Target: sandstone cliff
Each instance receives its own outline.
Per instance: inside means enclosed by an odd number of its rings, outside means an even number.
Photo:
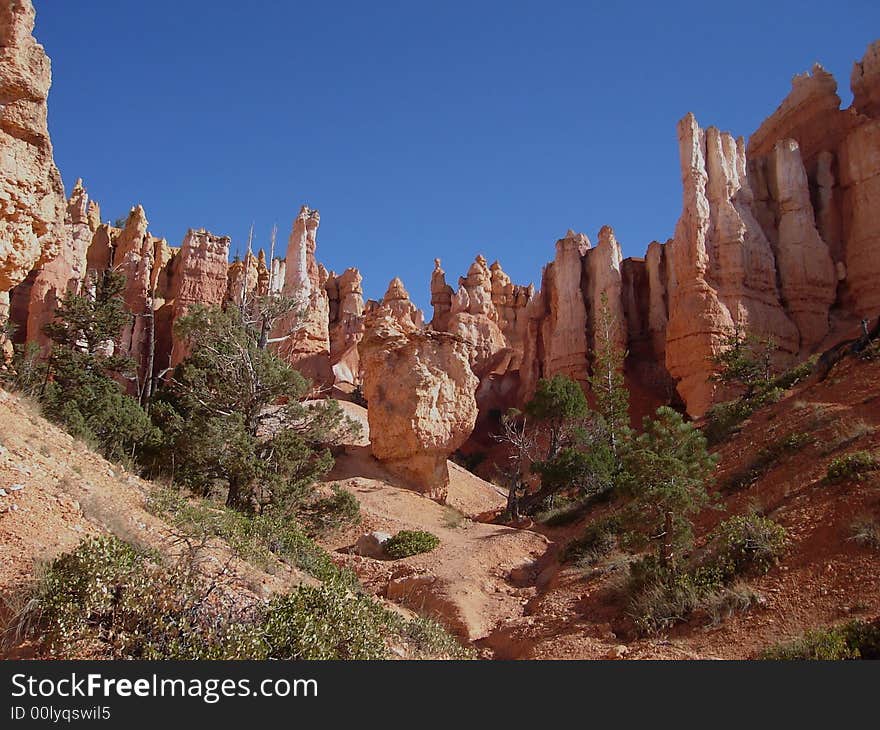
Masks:
[[[24,280],[33,268],[40,268],[57,255],[64,234],[65,196],[60,174],[55,164],[47,124],[47,100],[51,79],[50,62],[43,48],[32,36],[35,14],[31,0],[17,0],[4,4],[0,11],[0,137],[0,279],[0,320],[5,321],[9,315],[10,299],[9,290]]]

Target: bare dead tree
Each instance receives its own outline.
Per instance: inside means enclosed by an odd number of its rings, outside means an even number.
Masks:
[[[519,504],[520,495],[524,494],[528,485],[526,475],[537,454],[539,445],[536,433],[530,428],[525,415],[515,409],[511,409],[502,416],[500,433],[490,435],[494,440],[507,446],[509,451],[506,465],[495,467],[508,490],[507,513],[512,520],[520,519]]]

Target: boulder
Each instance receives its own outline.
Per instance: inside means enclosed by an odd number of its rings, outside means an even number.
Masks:
[[[386,300],[367,314],[364,337],[359,344],[364,393],[369,404],[368,415],[371,452],[394,473],[403,478],[410,487],[442,503],[446,497],[449,480],[447,459],[472,433],[477,415],[475,394],[479,381],[471,370],[467,342],[453,335],[423,328],[404,305],[409,301],[398,298],[403,286],[393,282]]]

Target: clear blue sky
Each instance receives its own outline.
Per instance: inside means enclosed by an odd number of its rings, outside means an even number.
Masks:
[[[322,211],[317,256],[330,269],[361,268],[367,297],[380,297],[392,275],[400,275],[418,304],[426,306],[433,257],[440,256],[453,284],[479,252],[500,262],[517,283],[539,282],[541,266],[553,256],[555,240],[572,227],[594,239],[603,223],[613,225],[627,255],[642,255],[649,241],[670,237],[681,206],[675,123],[690,110],[700,122],[748,136],[787,94],[792,76],[819,61],[837,77],[843,102],[848,105],[851,65],[880,34],[880,3],[875,0],[833,4],[816,2],[566,3],[542,2],[290,2],[202,0],[37,0],[37,35],[54,62],[49,118],[56,159],[68,191],[80,175],[108,221],[124,215],[134,203],[143,203],[153,231],[178,246],[189,226],[231,236],[240,251],[253,220],[259,244],[267,244],[272,223],[278,222],[283,251],[293,218],[303,202]]]

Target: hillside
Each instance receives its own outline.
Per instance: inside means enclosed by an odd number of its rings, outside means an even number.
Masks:
[[[486,642],[502,658],[601,658],[623,643],[626,658],[753,658],[768,646],[798,637],[806,631],[855,618],[873,619],[880,615],[880,552],[850,540],[853,522],[866,516],[880,522],[880,473],[832,484],[825,480],[830,460],[855,451],[880,449],[880,363],[848,359],[837,366],[827,380],[795,387],[779,402],[756,412],[735,436],[717,450],[721,454],[716,485],[721,508],[703,511],[696,523],[697,546],[724,517],[756,509],[786,527],[790,540],[781,563],[766,575],[748,582],[760,597],[760,605],[712,626],[704,616],[677,626],[663,638],[632,640],[619,590],[624,577],[619,556],[612,555],[590,572],[554,562],[553,574],[529,608],[530,617],[507,623]],[[724,486],[755,467],[759,451],[794,434],[807,434],[811,442],[793,453],[779,455],[753,482],[730,494]],[[546,531],[557,546],[582,533],[585,524],[601,515],[601,510],[577,524]]]
[[[719,451],[718,486],[719,508],[704,511],[697,519],[697,546],[723,518],[756,508],[788,529],[789,543],[780,565],[748,583],[761,597],[760,604],[711,626],[705,616],[683,623],[659,638],[634,638],[619,591],[625,571],[620,555],[611,555],[590,571],[559,562],[562,547],[608,507],[601,506],[575,523],[556,528],[536,524],[528,531],[474,520],[503,507],[504,495],[495,487],[452,464],[448,504],[443,506],[406,488],[369,454],[365,438],[347,445],[321,489],[337,483],[355,493],[361,507],[361,522],[322,540],[338,562],[354,569],[368,591],[441,622],[464,640],[476,643],[485,658],[751,658],[765,648],[819,626],[880,615],[880,555],[850,539],[851,525],[860,517],[880,518],[880,481],[877,474],[829,485],[825,478],[830,460],[850,452],[880,449],[880,362],[849,359],[839,364],[825,381],[795,386],[782,400],[755,413]],[[110,463],[41,418],[28,402],[2,391],[0,395],[0,428],[3,434],[0,467],[0,541],[7,547],[0,571],[0,591],[6,594],[34,577],[41,563],[75,546],[84,535],[110,533],[169,554],[181,552],[180,532],[144,509],[146,496],[157,487]],[[263,597],[312,578],[280,561],[269,573],[233,556],[221,541],[215,541],[202,562],[206,569],[225,565],[238,589]],[[431,552],[399,560],[377,560],[348,553],[359,535],[375,530],[393,533],[402,529],[425,529],[440,537],[440,546]],[[807,434],[811,441],[794,453],[783,453],[740,489],[724,487],[754,467],[759,451],[794,434]],[[366,410],[346,402],[347,414],[365,421]]]

